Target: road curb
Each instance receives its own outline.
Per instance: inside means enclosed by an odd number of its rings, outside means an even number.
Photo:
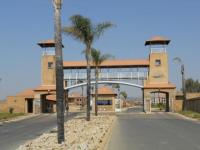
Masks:
[[[177,116],[186,120],[194,121],[195,122],[200,123],[200,120],[193,118],[188,117],[184,115],[174,112],[169,112],[167,113],[175,116]]]
[[[112,135],[112,132],[116,123],[117,119],[118,119],[117,116],[116,117],[112,123],[112,125],[111,125],[109,130],[108,133],[104,139],[101,147],[99,148],[102,150],[107,150],[108,148],[109,143]]]
[[[32,115],[28,115],[20,116],[6,120],[4,120],[0,121],[0,126],[1,126],[5,123],[15,122],[27,119],[33,118],[38,116],[41,114],[30,114]]]

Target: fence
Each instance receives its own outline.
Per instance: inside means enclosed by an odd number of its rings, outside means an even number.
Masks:
[[[186,101],[186,109],[189,110],[193,111],[198,112],[200,113],[200,97],[196,98],[190,99]]]

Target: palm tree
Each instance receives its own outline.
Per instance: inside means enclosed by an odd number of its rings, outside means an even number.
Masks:
[[[53,0],[54,9],[54,13],[55,17],[54,16],[55,32],[55,44],[56,62],[56,100],[56,107],[57,115],[58,141],[59,144],[63,142],[65,140],[64,131],[64,95],[63,76],[63,68],[62,49],[62,45],[61,26],[61,17],[60,13],[62,5],[62,1],[60,0]]]
[[[127,96],[128,96],[126,92],[125,91],[121,91],[120,94],[124,99],[126,103]],[[125,106],[126,108],[126,105]]]
[[[83,90],[84,86],[82,84],[81,89],[81,107],[83,108],[84,105],[83,100],[83,92],[84,88]],[[78,82],[76,83],[80,84],[84,82],[83,80],[78,80]]]
[[[103,54],[100,52],[101,51],[93,48],[92,49],[91,53],[93,65],[95,66],[95,115],[97,116],[98,109],[97,107],[98,91],[98,87],[99,71],[99,67],[102,63],[103,62],[111,57],[111,56],[107,54]]]
[[[120,94],[121,96],[122,94],[122,96],[126,101],[127,97],[127,93],[125,91],[121,91]]]
[[[111,27],[113,25],[109,22],[104,22],[96,25],[92,24],[91,20],[89,18],[81,16],[82,15],[75,15],[70,18],[70,20],[72,25],[69,27],[64,27],[63,29],[63,33],[64,33],[71,36],[75,39],[80,41],[84,44],[85,44],[86,59],[87,63],[87,115],[86,120],[89,121],[90,119],[90,100],[91,90],[90,92],[91,86],[91,82],[90,84],[91,78],[91,69],[90,65],[91,59],[91,49],[93,42],[101,36],[105,30],[106,29]]]
[[[119,99],[120,93],[120,86],[117,82],[116,84],[114,84],[111,86],[115,89],[117,89],[117,96]]]

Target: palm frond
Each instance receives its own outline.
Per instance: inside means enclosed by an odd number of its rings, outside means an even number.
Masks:
[[[99,62],[100,64],[105,61],[113,57],[109,54],[104,54],[102,55],[101,56]]]
[[[77,28],[73,27],[63,27],[62,30],[63,33],[70,36],[75,39],[80,40],[82,42],[84,42],[84,38],[82,34]]]
[[[64,33],[71,36],[75,39],[77,39],[81,41],[85,44],[89,44],[93,42],[93,39],[92,24],[89,18],[81,16],[82,15],[72,15],[74,16],[70,17],[71,25],[70,27],[63,27],[63,33]]]
[[[108,22],[104,22],[99,24],[94,28],[94,34],[95,38],[99,38],[104,32],[105,30],[112,27],[114,25],[112,23]]]
[[[91,20],[89,18],[81,16],[82,15],[75,15],[70,18],[70,19],[75,28],[77,28],[82,34],[85,40],[84,42],[87,43],[90,41],[93,41],[92,25]]]
[[[91,49],[91,54],[92,60],[94,65],[97,66],[99,65],[99,61],[101,53],[100,51],[94,48]]]
[[[93,48],[92,49],[91,53],[93,64],[96,66],[98,66],[102,63],[110,58],[112,58],[112,56],[108,54],[102,54],[100,50]]]

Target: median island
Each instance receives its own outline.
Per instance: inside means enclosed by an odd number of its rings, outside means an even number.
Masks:
[[[100,150],[104,149],[107,142],[108,142],[111,131],[116,119],[116,116],[108,115],[101,115],[97,116],[91,116],[91,120],[90,121],[86,121],[84,116],[78,116],[70,120],[65,123],[65,142],[61,144],[57,144],[57,130],[55,129],[51,130],[49,133],[45,133],[39,137],[33,140],[29,141],[28,141],[23,145],[22,145],[16,150],[35,150],[48,149],[63,150],[70,149],[72,150],[77,149],[81,150],[90,149]]]

